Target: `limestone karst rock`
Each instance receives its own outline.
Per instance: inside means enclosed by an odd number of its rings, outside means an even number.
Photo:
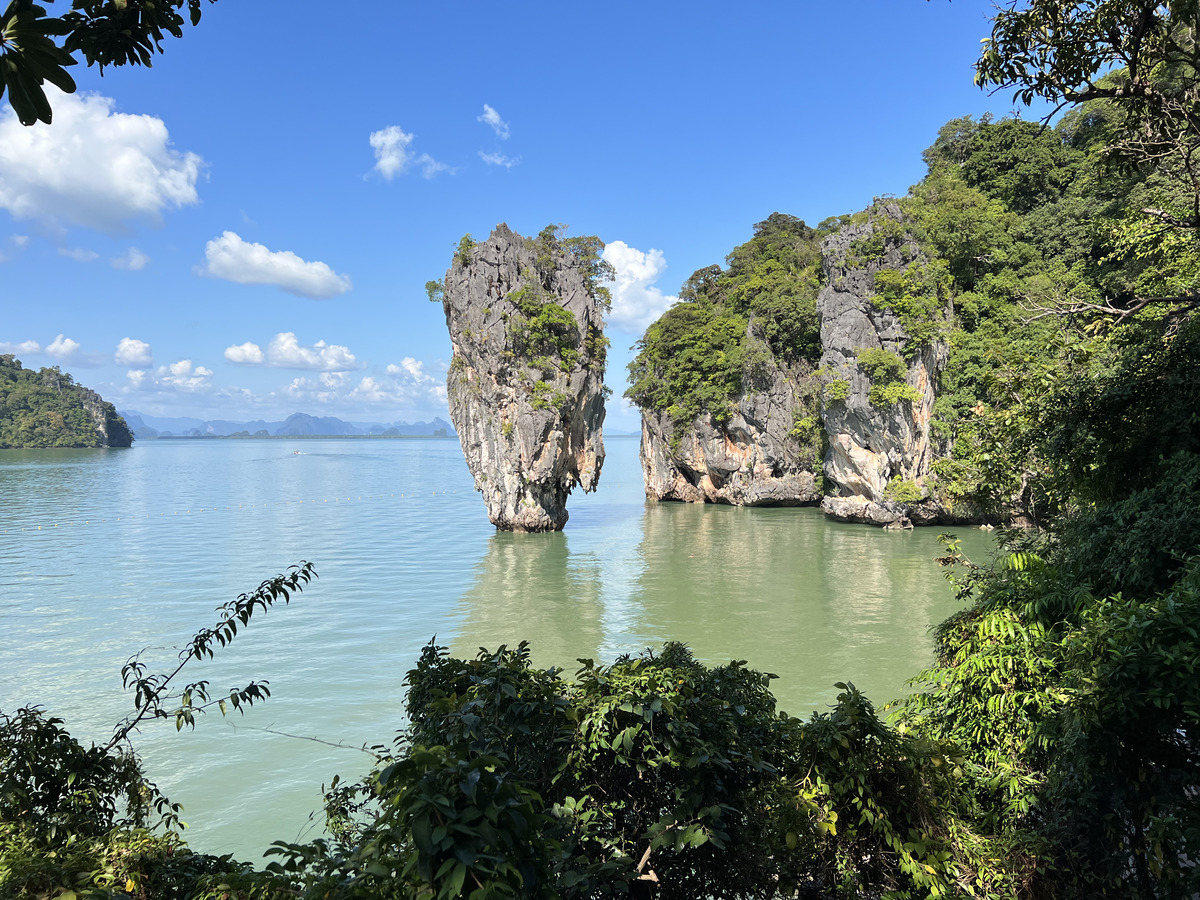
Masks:
[[[838,519],[904,527],[938,518],[937,506],[923,501],[923,482],[935,457],[930,431],[937,379],[948,358],[947,346],[937,333],[921,342],[908,332],[894,308],[878,301],[877,278],[882,271],[904,272],[923,264],[918,246],[904,225],[901,210],[893,203],[873,206],[866,221],[843,228],[823,241],[822,256],[825,285],[818,297],[822,352],[821,365],[826,381],[822,416],[829,444],[823,467],[830,495],[821,502],[824,512]],[[947,302],[940,315],[950,314]]]
[[[604,378],[607,341],[603,334],[603,315],[608,293],[596,283],[605,266],[597,256],[603,245],[593,238],[561,239],[549,228],[536,238],[523,238],[501,223],[484,243],[463,241],[442,284],[442,301],[454,351],[447,380],[450,413],[477,490],[483,494],[490,521],[500,529],[515,531],[561,530],[567,520],[566,499],[576,483],[588,492],[597,488],[603,462]]]
[[[674,422],[667,413],[643,409],[641,453],[646,494],[651,499],[725,503],[733,505],[796,505],[817,502],[821,497],[814,472],[817,455],[795,435],[797,410],[812,404],[818,384],[814,376],[801,365],[784,366],[762,344],[766,361],[755,378],[747,380],[744,392],[735,400],[728,420],[718,423],[710,412],[694,420],[676,439]]]

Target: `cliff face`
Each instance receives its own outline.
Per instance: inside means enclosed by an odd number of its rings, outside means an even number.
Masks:
[[[820,503],[825,513],[840,520],[898,527],[968,519],[971,511],[948,509],[932,496],[930,470],[938,452],[930,438],[936,386],[949,352],[941,336],[952,311],[944,295],[942,271],[923,257],[896,204],[876,204],[863,219],[826,238],[820,246],[822,288],[815,302],[820,335],[820,365],[800,362],[784,366],[763,344],[757,373],[743,378],[743,389],[723,422],[707,411],[680,430],[665,411],[643,409],[641,454],[647,495],[653,499],[750,505]]]
[[[589,492],[597,487],[604,457],[601,429],[604,417],[603,382],[607,341],[603,336],[602,304],[589,289],[588,276],[571,251],[552,238],[525,239],[501,223],[484,243],[462,245],[444,279],[442,301],[454,351],[447,382],[450,414],[476,487],[483,495],[491,523],[507,531],[545,531],[561,529],[567,521],[566,498],[576,483]]]
[[[797,420],[813,402],[818,382],[803,366],[785,367],[769,356],[747,391],[738,398],[728,419],[718,423],[710,412],[697,419],[676,439],[673,421],[667,413],[643,410],[641,454],[647,496],[653,499],[724,503],[734,505],[796,505],[817,502],[821,497],[814,470],[819,457],[797,432]]]
[[[12,354],[0,354],[0,448],[89,448],[130,447],[133,435],[113,406],[95,392],[75,383],[71,375],[54,367],[37,370],[27,369]]]
[[[84,410],[91,419],[97,433],[100,447],[114,447],[127,448],[132,445],[133,435],[123,418],[118,415],[112,403],[107,402],[97,393],[89,389],[80,387],[80,401]]]
[[[847,227],[825,240],[822,249],[825,286],[818,297],[822,349],[821,366],[827,381],[822,417],[829,445],[823,465],[830,492],[821,504],[825,513],[842,520],[901,526],[929,521],[937,516],[936,504],[922,501],[924,481],[934,457],[929,433],[937,379],[948,358],[947,345],[938,338],[918,346],[892,308],[883,308],[877,301],[877,277],[882,270],[898,272],[919,261],[919,251],[910,234],[901,227],[902,213],[894,204],[874,207],[869,221]]]

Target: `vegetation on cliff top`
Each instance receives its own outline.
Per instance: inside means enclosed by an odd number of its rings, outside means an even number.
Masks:
[[[638,353],[629,367],[630,386],[625,395],[640,407],[668,414],[678,433],[706,411],[720,424],[727,421],[732,411],[731,403],[747,386],[759,383],[772,356],[787,363],[815,368],[820,355],[816,300],[820,279],[820,233],[793,216],[775,213],[754,226],[754,237],[728,254],[726,270],[714,265],[695,271],[680,290],[680,301],[650,326],[637,345]]]
[[[111,403],[106,402],[92,392],[75,383],[71,376],[54,367],[36,371],[24,368],[12,354],[0,355],[0,448],[92,448],[108,446],[128,447],[132,440],[132,434]]]
[[[1200,494],[1200,346],[1193,227],[1184,210],[1157,216],[1134,199],[1167,188],[1182,198],[1192,188],[1161,156],[1102,177],[1131,122],[1151,137],[1136,102],[1128,113],[1113,103],[1152,95],[1172,69],[1156,67],[1137,94],[1098,95],[1039,73],[1137,31],[1132,60],[1146,47],[1196,46],[1193,18],[1173,19],[1176,4],[1076,4],[1037,0],[1001,11],[980,72],[1049,96],[1099,98],[1049,132],[1020,123],[955,121],[931,149],[931,174],[905,203],[951,271],[960,301],[951,413],[941,413],[963,455],[953,459],[999,481],[1018,476],[1048,529],[1003,535],[1001,554],[984,566],[962,558],[952,538],[944,560],[967,607],[938,627],[936,660],[889,723],[848,683],[833,710],[804,721],[776,714],[767,677],[736,662],[708,669],[677,644],[603,667],[584,660],[574,683],[530,666],[525,646],[456,661],[431,645],[409,675],[408,725],[362,783],[334,784],[328,798],[329,838],[283,846],[266,872],[187,852],[176,836],[154,837],[141,830],[153,790],[114,746],[86,751],[44,714],[26,711],[0,719],[0,888],[15,896],[187,896],[200,898],[511,897],[1061,897],[1186,898],[1200,894],[1200,814],[1195,789],[1200,763],[1200,532],[1193,521]],[[138,706],[186,720],[194,695],[167,695],[166,681],[132,668]],[[1026,58],[1051,32],[1079,39],[1046,58]],[[228,611],[244,625],[256,604],[247,596]],[[1068,29],[1035,28],[1052,12]]]

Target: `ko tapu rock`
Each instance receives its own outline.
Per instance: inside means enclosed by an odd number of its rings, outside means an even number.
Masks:
[[[610,300],[601,283],[612,271],[599,257],[604,245],[594,237],[565,238],[552,226],[533,239],[520,236],[501,223],[483,243],[464,237],[443,282],[429,284],[432,299],[441,298],[454,352],[447,377],[449,411],[477,489],[483,495],[490,521],[499,529],[526,532],[561,530],[568,519],[566,500],[574,485],[590,492],[597,487],[603,462],[604,378],[608,342],[603,333],[603,316]]]

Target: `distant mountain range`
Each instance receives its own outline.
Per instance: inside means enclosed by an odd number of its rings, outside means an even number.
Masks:
[[[143,440],[164,437],[215,437],[358,436],[424,436],[447,437],[455,436],[454,427],[437,416],[430,422],[381,424],[377,423],[352,423],[333,417],[317,417],[302,413],[295,413],[283,421],[270,422],[262,420],[239,422],[224,420],[203,420],[186,417],[155,417],[132,410],[119,411],[136,439]]]

